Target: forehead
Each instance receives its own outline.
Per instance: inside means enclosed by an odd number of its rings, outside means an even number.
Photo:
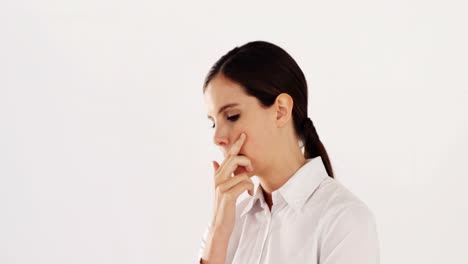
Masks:
[[[209,115],[214,115],[217,110],[221,107],[226,104],[233,103],[243,104],[248,99],[248,95],[246,94],[241,85],[226,78],[221,75],[218,75],[209,82],[205,91],[204,96],[206,108]]]

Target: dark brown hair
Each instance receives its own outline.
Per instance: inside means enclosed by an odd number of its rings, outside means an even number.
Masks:
[[[305,159],[314,158],[320,155],[327,172],[330,177],[334,178],[332,167],[326,150],[320,139],[316,130],[310,118],[308,118],[308,90],[305,77],[301,69],[292,57],[283,49],[271,43],[263,41],[254,41],[245,44],[240,47],[236,47],[223,56],[212,66],[205,79],[203,87],[204,93],[208,84],[217,74],[222,74],[227,78],[241,85],[244,89],[246,93],[257,98],[264,107],[270,107],[274,102],[279,94],[286,93],[292,97],[294,102],[292,112],[294,127],[299,139],[304,143],[304,155]]]

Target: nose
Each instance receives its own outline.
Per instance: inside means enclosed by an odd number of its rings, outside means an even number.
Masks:
[[[228,133],[225,129],[217,127],[215,129],[213,140],[214,144],[220,148],[224,155],[225,151],[226,152],[229,145],[229,140]]]

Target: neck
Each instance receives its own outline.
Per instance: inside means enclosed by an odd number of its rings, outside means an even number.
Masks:
[[[278,189],[286,183],[295,173],[298,170],[307,162],[303,155],[299,146],[295,146],[288,151],[284,152],[279,151],[275,153],[282,153],[279,155],[274,157],[270,164],[274,164],[265,171],[259,175],[257,175],[263,190],[263,194],[268,205],[271,211],[272,203],[272,193]]]

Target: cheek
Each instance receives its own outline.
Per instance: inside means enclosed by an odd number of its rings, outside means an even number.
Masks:
[[[260,142],[261,138],[260,136],[255,134],[248,130],[244,130],[241,132],[245,132],[247,136],[247,138],[245,142],[240,151],[242,153],[250,160],[255,171],[256,171],[260,163],[258,162],[262,160],[262,153],[264,153],[262,147],[262,143]],[[238,167],[234,172],[234,176],[235,175],[242,173],[246,173],[248,174],[251,173],[247,171],[246,168],[242,167]]]
[[[269,125],[258,121],[266,118],[257,116],[250,118],[241,124],[240,124],[239,128],[242,130],[238,131],[239,136],[241,132],[245,132],[247,136],[246,141],[240,151],[249,158],[255,167],[255,164],[260,164],[259,161],[265,160],[265,153],[268,153],[268,145],[272,143],[270,141],[271,134],[268,126]]]
[[[271,133],[272,130],[271,125],[267,120],[268,117],[260,114],[256,114],[258,115],[249,116],[242,125],[247,135],[247,140],[245,145],[246,149],[246,155],[248,151],[251,155],[255,156],[259,154],[261,155],[266,149],[270,143]]]
[[[266,134],[265,136],[260,129],[260,134],[257,129],[257,133],[247,132],[247,140],[241,150],[244,155],[250,160],[254,169],[251,175],[259,175],[265,168],[265,163],[269,163],[266,161],[269,160],[268,153],[269,153],[268,138],[265,138]],[[235,174],[244,173],[250,174],[251,172],[246,171],[245,168],[241,167],[235,170]]]
[[[250,158],[253,163],[259,160],[263,160],[268,149],[269,136],[264,129],[260,128],[256,128],[251,131],[246,131],[247,139],[242,149],[243,153]]]

